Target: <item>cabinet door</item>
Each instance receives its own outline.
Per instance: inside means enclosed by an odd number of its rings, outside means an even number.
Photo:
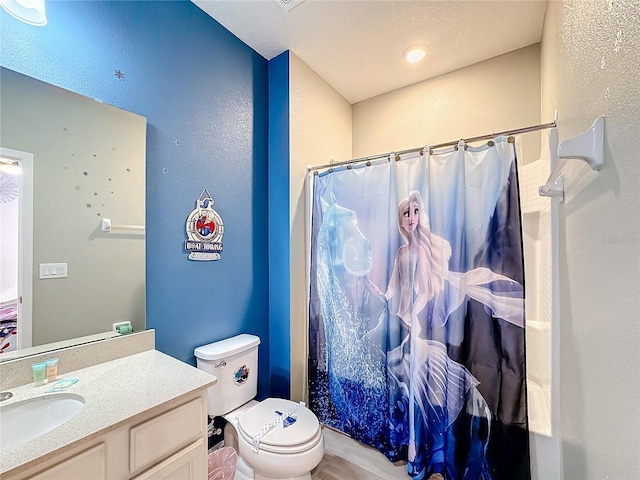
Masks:
[[[106,449],[104,443],[101,443],[92,448],[76,455],[30,478],[29,480],[106,480]]]
[[[148,470],[137,476],[132,480],[205,480],[207,477],[207,451],[204,439],[200,439],[176,453]]]
[[[130,429],[130,471],[132,475],[145,470],[198,438],[204,438],[206,434],[206,409],[204,396],[198,398],[151,419]]]

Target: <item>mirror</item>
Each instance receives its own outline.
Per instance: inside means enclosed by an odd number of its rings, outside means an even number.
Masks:
[[[145,328],[145,180],[146,122],[145,118],[6,69],[0,70],[0,119],[0,144],[2,151],[0,170],[0,342],[4,352],[20,347],[37,346],[113,330],[113,323],[130,321],[135,332]],[[102,230],[102,219],[111,219],[111,233]]]

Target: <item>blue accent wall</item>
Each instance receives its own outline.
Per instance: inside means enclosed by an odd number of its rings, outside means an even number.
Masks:
[[[271,346],[270,355],[270,381],[273,396],[289,398],[290,394],[290,213],[289,186],[290,182],[289,167],[290,154],[289,131],[289,52],[286,51],[269,62],[269,229],[269,282],[271,286],[269,298],[269,326]]]
[[[194,347],[244,332],[261,336],[259,396],[270,394],[269,344],[268,165],[269,105],[268,62],[189,1],[47,1],[48,24],[44,27],[27,26],[0,10],[0,65],[147,117],[146,223],[147,327],[156,330],[156,348],[182,361],[194,364]],[[190,262],[183,248],[186,219],[204,188],[210,192],[225,226],[223,258],[216,262]],[[279,249],[288,265],[288,246]],[[125,73],[122,81],[115,76],[116,69]]]

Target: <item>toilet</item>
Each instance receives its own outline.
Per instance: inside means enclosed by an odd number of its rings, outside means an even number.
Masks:
[[[233,446],[238,454],[237,470],[243,475],[256,480],[311,480],[311,472],[320,462],[324,454],[324,438],[317,418],[313,412],[300,403],[278,398],[268,398],[260,402],[253,400],[257,393],[259,337],[247,333],[196,348],[194,352],[198,368],[217,377],[217,383],[208,389],[207,409],[210,417],[222,416],[228,421],[224,432],[225,446]]]

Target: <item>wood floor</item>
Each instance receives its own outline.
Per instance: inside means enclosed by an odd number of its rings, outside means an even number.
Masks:
[[[406,480],[411,478],[407,475],[405,462],[392,463],[377,450],[359,443],[342,434],[324,427],[323,431],[325,442],[325,454],[323,460],[312,472],[312,480]]]
[[[404,462],[392,463],[383,455],[375,449],[362,444],[342,434],[328,428],[323,427],[323,432],[325,443],[325,454],[322,461],[312,472],[312,480],[411,480],[406,471],[406,466]],[[239,468],[235,474],[234,480],[249,480],[253,476],[248,476]]]

